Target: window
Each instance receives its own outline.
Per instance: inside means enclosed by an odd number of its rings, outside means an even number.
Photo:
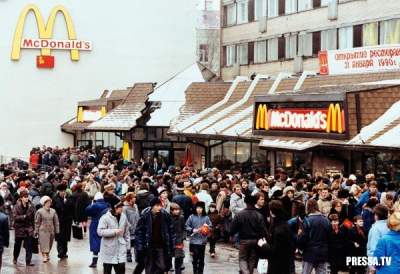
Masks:
[[[244,142],[237,142],[236,155],[236,162],[239,163],[245,163],[249,161],[250,159],[250,144],[252,143]]]
[[[303,33],[298,36],[298,55],[301,56],[312,56],[313,52],[313,34],[311,33]]]
[[[239,24],[243,23],[247,23],[248,21],[248,1],[246,0],[241,0],[237,2],[237,23]]]
[[[399,44],[400,42],[400,19],[392,19],[394,20],[389,20],[381,22],[380,25],[380,44]]]
[[[363,29],[362,25],[355,25],[353,28],[353,47],[361,47],[362,45],[362,29]]]
[[[209,59],[209,46],[206,44],[201,44],[199,50],[199,61],[202,62],[207,63]]]
[[[313,0],[313,8],[316,8],[321,7],[321,0]]]
[[[314,55],[318,55],[318,54],[321,49],[321,32],[317,31],[319,32],[313,32],[312,35],[312,54]]]
[[[226,65],[228,66],[232,66],[236,62],[235,57],[236,57],[235,50],[235,45],[231,45],[226,47]]]
[[[287,59],[291,59],[295,58],[296,54],[297,46],[297,37],[296,35],[293,35],[285,37],[285,58]]]
[[[279,37],[278,40],[278,59],[284,59],[285,57],[285,49],[286,51],[285,43],[286,45],[285,41],[285,37]]]
[[[224,143],[223,144],[223,156],[224,160],[227,160],[233,162],[231,163],[235,163],[235,152],[236,148],[235,143],[236,142],[231,141]]]
[[[239,64],[242,65],[247,65],[248,63],[248,44],[246,43],[247,44],[242,44],[238,45],[237,49],[238,51],[238,55]]]
[[[327,30],[321,31],[321,50],[333,50],[337,49],[337,30],[335,29],[329,29],[331,30]]]
[[[254,10],[255,20],[259,20],[262,19],[263,16],[266,16],[267,8],[267,0],[255,0],[254,5]]]
[[[378,45],[378,22],[374,22],[372,23],[364,24],[363,26],[363,30],[362,32],[363,36],[362,43],[363,41],[363,46],[373,46]]]
[[[268,61],[274,61],[278,60],[278,38],[274,38],[267,41],[268,43],[268,50],[267,57]]]
[[[265,63],[267,58],[266,53],[267,55],[267,42],[265,41],[259,41],[254,43],[254,63]]]
[[[228,26],[230,26],[236,24],[236,6],[235,4],[231,4],[231,5],[226,6],[226,22]]]
[[[321,2],[320,6],[328,6],[329,2],[333,1],[331,0],[321,0]]]
[[[273,17],[278,16],[278,0],[268,0],[268,5],[267,9],[268,13],[268,17]]]
[[[285,5],[285,14],[289,14],[297,12],[297,0],[286,0]]]
[[[313,4],[312,0],[298,0],[298,11],[300,11],[309,10],[313,8]]]
[[[352,48],[353,46],[353,26],[351,26],[349,27],[339,28],[339,49],[345,49]]]

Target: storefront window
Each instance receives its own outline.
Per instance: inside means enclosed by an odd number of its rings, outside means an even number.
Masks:
[[[224,160],[231,162],[232,164],[235,163],[235,142],[227,142],[223,144],[223,156]]]
[[[218,145],[211,148],[211,153],[210,157],[211,161],[211,166],[217,166],[217,165],[222,159],[222,145]]]
[[[252,143],[244,142],[237,142],[236,163],[242,163],[249,162],[250,160],[250,144]]]
[[[277,153],[276,151],[276,168],[282,168],[287,171],[289,171],[293,170],[293,164],[294,166],[293,159],[293,153],[289,152],[282,152],[278,151]]]

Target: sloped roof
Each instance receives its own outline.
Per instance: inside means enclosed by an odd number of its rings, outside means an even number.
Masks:
[[[129,93],[122,104],[121,104],[110,112],[104,117],[92,123],[87,129],[90,130],[118,131],[128,131],[135,126],[137,119],[141,117],[142,113],[146,106],[145,104],[148,99],[149,94],[153,91],[153,83],[138,83],[133,86]]]
[[[194,63],[165,82],[156,87],[153,93],[149,97],[149,101],[161,102],[160,107],[150,114],[151,118],[146,124],[148,126],[159,126],[168,127],[171,121],[179,115],[179,110],[185,102],[185,92],[189,85],[194,82],[207,82],[216,78],[215,74],[199,63]]]
[[[400,100],[394,104],[381,116],[376,120],[367,126],[362,128],[359,134],[349,141],[348,144],[363,145],[385,146],[386,147],[390,146],[400,148]]]

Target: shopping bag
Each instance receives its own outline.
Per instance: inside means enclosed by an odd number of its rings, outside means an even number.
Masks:
[[[73,238],[80,240],[83,239],[83,229],[80,225],[79,223],[74,223],[73,222],[72,227]]]
[[[257,266],[257,270],[259,274],[266,274],[268,271],[268,260],[266,259],[259,259]]]
[[[34,254],[38,254],[39,252],[39,245],[38,238],[36,238],[32,237],[32,253]]]

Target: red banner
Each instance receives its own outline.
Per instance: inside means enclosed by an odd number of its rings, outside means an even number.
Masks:
[[[36,61],[37,65],[37,68],[54,68],[55,59],[54,56],[46,55],[48,56],[41,55],[39,57],[38,55]]]

